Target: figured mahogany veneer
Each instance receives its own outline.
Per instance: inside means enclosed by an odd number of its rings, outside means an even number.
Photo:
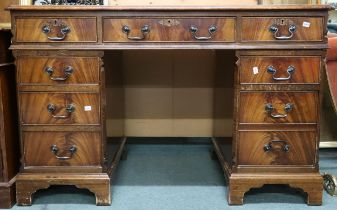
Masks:
[[[71,166],[100,166],[101,150],[100,142],[101,140],[100,132],[23,132],[23,138],[25,167],[36,166],[62,166],[66,167]],[[76,148],[73,154],[70,150],[72,148]],[[59,150],[53,153],[52,148]],[[70,157],[69,159],[61,158],[63,157]]]
[[[53,85],[76,84],[99,84],[99,68],[100,66],[98,57],[55,57],[30,57],[21,57],[17,61],[18,76],[18,81],[20,84],[43,85]],[[67,73],[67,69],[71,68],[70,73]],[[48,70],[51,72],[50,74]]]
[[[240,109],[242,110],[239,114],[239,122],[242,123],[317,123],[318,109],[318,96],[316,92],[248,92],[240,92]],[[269,113],[266,109],[267,104],[273,105],[274,110]],[[287,104],[292,104],[292,109],[288,113],[285,109]],[[274,117],[270,115],[288,115],[283,117]]]
[[[239,131],[238,152],[238,166],[242,165],[269,166],[281,165],[286,166],[305,166],[303,165],[312,166],[315,164],[316,139],[316,132],[312,131],[268,131],[270,132],[262,131]]]
[[[281,83],[289,84],[293,84],[314,83],[318,84],[320,81],[320,74],[321,60],[319,56],[300,56],[302,57],[290,56],[279,57],[271,56],[242,56],[240,59],[239,69],[240,67],[240,83],[243,84],[283,84]],[[276,70],[274,74],[268,71],[268,67],[272,67]],[[288,73],[290,67],[294,68],[293,72]],[[257,68],[256,72],[254,72],[254,68]],[[290,77],[288,80],[284,79]]]
[[[97,38],[96,27],[97,29],[96,21],[96,17],[83,17],[69,18],[65,17],[61,18],[52,18],[48,17],[34,18],[26,17],[28,18],[21,18],[17,19],[16,24],[17,29],[16,34],[16,42],[53,42],[53,40],[47,38],[49,37],[51,38],[58,37],[62,37],[60,30],[64,27],[69,27],[69,32],[65,36],[62,42],[96,42]],[[44,33],[43,28],[47,25],[50,29],[50,33]],[[90,33],[87,32],[90,31]]]
[[[319,17],[312,17],[308,16],[306,17],[242,17],[242,27],[243,29],[241,33],[242,41],[247,42],[253,42],[270,41],[274,42],[276,41],[272,33],[270,33],[270,26],[275,25],[278,29],[277,36],[290,36],[289,27],[290,25],[294,25],[296,28],[294,34],[292,38],[285,41],[323,41],[323,35],[324,19]]]
[[[92,124],[100,124],[100,98],[99,94],[93,93],[32,93],[26,92],[19,95],[20,104],[20,109],[21,123],[24,124]],[[55,111],[53,112],[48,111],[48,105],[55,105]],[[67,111],[67,107],[71,105],[75,108],[72,112]],[[90,106],[89,110],[86,110],[86,106]],[[58,118],[58,116],[66,116],[63,118]],[[34,107],[34,110],[33,110],[29,107]]]
[[[205,37],[212,36],[207,40],[202,40],[205,41],[234,42],[235,38],[235,18],[188,18],[171,17],[167,18],[129,18],[125,19],[113,18],[103,18],[103,42],[119,42],[142,41],[151,41],[156,42],[160,41],[169,42],[197,42],[190,30],[192,26],[198,29],[196,36]],[[122,31],[123,26],[128,26],[130,30],[130,37],[145,37],[140,40],[134,40],[128,39],[126,33]],[[141,30],[146,25],[149,27],[149,31],[143,35]],[[211,36],[209,31],[211,26],[216,26],[216,31]]]
[[[234,71],[234,99],[224,99],[233,102],[233,137],[228,142],[218,138],[213,139],[214,150],[224,170],[229,185],[228,204],[242,204],[245,192],[252,188],[261,187],[265,184],[287,184],[292,187],[301,188],[307,195],[309,205],[320,205],[322,201],[322,178],[319,173],[318,161],[319,127],[319,112],[321,93],[321,78],[327,44],[326,33],[326,25],[329,6],[318,5],[312,6],[257,6],[241,7],[220,5],[216,7],[194,6],[187,7],[141,6],[128,7],[118,6],[109,7],[105,6],[17,6],[11,7],[13,38],[11,48],[15,53],[18,72],[17,81],[20,117],[21,141],[24,157],[22,161],[23,167],[18,177],[17,188],[17,200],[19,205],[32,205],[32,195],[36,190],[59,184],[74,185],[81,188],[87,188],[96,194],[96,205],[109,205],[111,201],[110,194],[109,176],[117,166],[126,139],[120,141],[117,148],[112,154],[108,154],[105,137],[105,71],[102,58],[110,59],[104,50],[129,49],[218,49],[235,50],[237,69],[226,68],[222,71]],[[226,79],[220,76],[216,78],[215,89],[220,92],[223,84],[216,81]],[[216,99],[221,94],[214,94],[214,102],[221,101]],[[226,60],[228,58],[219,56],[216,60]],[[107,160],[109,156],[114,157],[112,162]],[[75,153],[72,146],[77,148]]]

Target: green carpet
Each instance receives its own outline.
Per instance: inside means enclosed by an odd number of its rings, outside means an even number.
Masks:
[[[222,171],[217,161],[211,160],[209,151],[212,147],[208,144],[130,144],[128,148],[128,160],[120,162],[119,167],[112,183],[112,205],[105,207],[95,207],[95,197],[88,191],[66,186],[57,186],[38,191],[34,196],[32,207],[22,207],[14,206],[13,209],[70,210],[103,209],[126,210],[211,210],[234,209],[271,209],[275,210],[282,209],[293,210],[310,209],[337,209],[337,199],[324,192],[323,205],[310,207],[305,204],[305,198],[300,191],[283,186],[266,186],[261,189],[255,189],[248,192],[245,197],[243,206],[228,206],[226,196],[227,192]],[[321,172],[329,172],[337,175],[337,149],[325,149],[320,151],[320,162]]]

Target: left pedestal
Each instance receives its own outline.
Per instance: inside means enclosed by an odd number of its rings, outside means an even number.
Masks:
[[[107,145],[105,126],[105,74],[102,61],[103,51],[70,51],[56,50],[52,51],[34,50],[17,50],[13,52],[16,59],[20,134],[22,150],[22,167],[17,179],[17,205],[32,205],[32,194],[38,190],[47,188],[52,185],[72,185],[92,191],[96,196],[96,205],[111,205],[110,190],[110,180],[109,176],[116,167],[122,153],[125,139],[117,138],[112,144]]]

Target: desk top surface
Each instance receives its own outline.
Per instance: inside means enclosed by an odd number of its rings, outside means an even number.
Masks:
[[[8,6],[7,10],[23,10],[42,11],[59,10],[70,11],[74,10],[97,11],[104,11],[127,10],[174,10],[210,10],[221,11],[221,10],[228,11],[246,11],[277,10],[288,11],[305,10],[331,10],[334,8],[329,5],[215,5],[206,6],[204,5],[168,5],[140,5],[102,6],[90,6],[82,5],[73,6],[75,5],[67,6],[54,5],[52,6],[48,5],[36,6],[23,6],[13,5],[9,7]]]

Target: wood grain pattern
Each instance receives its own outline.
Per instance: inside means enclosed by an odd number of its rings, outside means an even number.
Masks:
[[[85,188],[95,194],[96,200],[96,205],[111,205],[110,186],[110,180],[109,176],[105,173],[92,173],[87,174],[79,173],[75,174],[63,173],[47,173],[41,174],[31,173],[23,173],[18,176],[17,181],[17,205],[22,206],[27,206],[32,204],[32,196],[37,190],[42,189],[46,189],[53,185],[74,185],[79,188]]]
[[[70,32],[66,35],[64,40],[55,42],[97,42],[97,34],[96,29],[97,27],[96,22],[96,18],[89,18],[83,17],[69,18],[65,17],[59,18],[57,17],[53,18],[45,17],[43,18],[18,18],[16,21],[16,31],[15,36],[17,42],[54,42],[56,41],[51,41],[46,37],[48,36],[41,31],[44,25],[51,21],[52,22],[56,20],[60,21],[66,25],[70,28]],[[48,35],[52,37],[55,36],[59,36],[59,30],[55,29],[52,29],[51,33]],[[86,32],[90,31],[90,33]]]
[[[222,42],[233,42],[235,39],[235,18],[177,18],[173,17],[163,18],[145,18],[130,18],[126,19],[114,18],[103,18],[103,42],[133,42],[127,38],[126,34],[122,32],[122,28],[125,24],[131,29],[130,36],[142,36],[141,29],[144,25],[149,25],[151,31],[146,35],[144,40],[138,40],[140,41],[159,42],[157,41],[170,42],[206,42],[196,40],[192,35],[189,28],[192,26],[198,27],[198,36],[209,36],[208,28],[213,25],[217,27],[217,30],[210,40],[206,40],[211,42],[215,41]]]
[[[63,167],[72,166],[99,166],[101,162],[101,137],[99,132],[23,132],[22,140],[24,147],[24,167],[35,166],[65,166]],[[76,146],[77,150],[72,157],[68,160],[58,160],[55,155],[51,151],[51,145],[56,145],[59,149],[58,156],[71,156],[69,151],[69,147]]]
[[[61,125],[66,124],[100,124],[100,95],[92,93],[25,93],[19,93],[20,107],[21,124],[57,124]],[[51,114],[47,109],[48,104],[54,104],[57,108],[55,112],[56,115],[69,115],[69,117],[64,119],[53,118]],[[75,110],[73,113],[69,114],[66,112],[65,107],[70,104],[72,104],[75,106]],[[84,111],[85,106],[91,106],[91,111]]]
[[[317,92],[261,92],[263,93],[255,92],[240,92],[240,108],[239,119],[240,123],[317,123],[318,104],[319,104]],[[282,118],[275,118],[271,117],[269,113],[264,109],[267,103],[273,104],[274,109],[273,114],[286,114],[284,110],[285,104],[289,103],[293,104],[293,109],[289,112],[287,117]]]
[[[307,195],[307,205],[321,205],[322,203],[323,187],[322,183],[323,179],[319,173],[300,173],[291,175],[286,173],[280,173],[275,175],[265,174],[240,174],[234,175],[230,177],[229,184],[228,203],[231,205],[243,205],[243,200],[244,194],[252,188],[260,188],[266,184],[288,184],[290,187],[302,189]]]
[[[27,85],[53,85],[76,84],[99,84],[99,58],[89,57],[31,57],[26,56],[22,57],[19,57],[16,62],[18,73],[18,83]],[[50,77],[55,77],[59,78],[65,77],[64,69],[70,65],[73,69],[73,73],[64,81],[53,81]],[[45,70],[47,67],[51,67],[54,71],[52,76],[48,75]]]
[[[265,76],[255,80],[251,77],[246,78],[252,83],[240,84],[240,76],[242,69],[239,65],[234,74],[234,112],[233,140],[227,153],[227,158],[221,157],[225,152],[216,151],[229,181],[229,204],[242,204],[244,193],[253,187],[260,187],[266,184],[288,184],[292,187],[302,188],[308,195],[308,204],[322,204],[322,180],[317,162],[317,147],[319,139],[319,109],[321,89],[319,72],[327,45],[326,26],[329,6],[305,6],[301,5],[291,6],[224,6],[220,5],[214,6],[181,6],[141,5],[132,7],[126,6],[90,6],[86,7],[74,6],[43,6],[11,7],[14,35],[12,48],[17,56],[38,56],[103,57],[105,61],[109,59],[109,53],[104,54],[104,50],[129,49],[223,49],[236,50],[237,64],[246,56],[256,57],[248,64],[265,65],[268,56],[285,57],[279,61],[272,60],[272,64],[282,69],[289,62],[294,62],[302,67],[307,67],[302,63],[308,63],[314,72],[307,70],[298,70],[302,73],[292,81],[287,83],[279,83],[269,82]],[[19,85],[21,131],[39,134],[45,132],[71,132],[73,128],[78,132],[87,132],[87,128],[100,133],[102,139],[105,139],[105,92],[104,71],[110,71],[107,64],[104,70],[102,61],[99,90],[78,88],[86,85]],[[93,175],[94,170],[89,171],[90,166],[56,166],[51,170],[43,170],[44,166],[32,166],[24,172],[35,172],[31,174],[20,173],[18,180],[18,205],[31,205],[31,193],[39,189],[46,188],[51,184],[75,185],[82,187],[88,187],[98,195],[98,204],[110,204],[108,183],[101,184],[99,176]],[[76,38],[69,36],[63,41],[50,43],[41,32],[44,19],[55,20],[56,18],[65,21],[94,19],[98,21],[88,27],[78,24],[82,31],[75,31]],[[46,109],[46,104],[55,99],[56,104],[66,105],[69,101],[79,103],[81,108],[87,100],[94,101],[101,111],[89,116],[82,113],[72,115],[75,119],[70,118],[65,121],[52,119]],[[269,158],[263,158],[265,154],[253,149],[263,145],[268,138],[287,138],[290,143],[289,157],[282,154],[271,153]],[[288,24],[295,24],[297,28],[291,41],[278,41],[268,29],[275,22],[281,25],[279,35],[288,35]],[[193,38],[189,29],[192,24],[199,28],[198,36],[207,36],[210,24],[219,25],[214,37],[208,41],[198,41]],[[129,24],[131,31],[129,36],[140,36],[140,29],[145,24],[150,24],[150,31],[142,41],[130,41],[122,31],[123,24]],[[271,103],[275,109],[272,113],[284,114],[284,104],[293,103],[294,107],[285,118],[273,119],[265,111],[265,103]],[[111,171],[104,162],[100,164],[104,173]],[[107,150],[102,140],[101,161]],[[161,64],[158,68],[172,68],[172,64]],[[23,146],[24,151],[34,150],[33,146]],[[224,71],[230,70],[233,65],[224,65]],[[238,154],[241,161],[248,165],[238,165]],[[187,81],[179,77],[183,88]],[[114,157],[119,158],[122,145]],[[84,37],[91,37],[95,40],[90,42]],[[45,161],[40,154],[39,163]],[[240,138],[241,133],[247,134],[245,138]],[[123,85],[122,79],[115,84]],[[263,155],[249,158],[252,154]],[[56,114],[65,114],[63,109]],[[229,60],[228,55],[220,59]],[[63,171],[55,173],[60,167]],[[32,140],[32,145],[39,144]],[[196,76],[192,71],[190,77]],[[284,76],[284,72],[280,72],[280,76]],[[75,170],[83,170],[81,174]]]
[[[238,138],[238,149],[237,153],[238,157],[238,165],[253,165],[264,166],[283,165],[287,166],[292,165],[309,165],[313,166],[315,164],[316,136],[316,131],[304,131],[300,132],[292,131],[273,131],[269,132],[259,131],[245,131],[247,132],[240,131]],[[273,148],[269,151],[265,151],[264,146],[270,144]],[[289,145],[289,151],[283,151],[285,144]],[[277,142],[271,143],[272,140],[281,140],[285,142]]]
[[[227,141],[223,139],[213,139],[213,146],[215,153],[218,157],[220,163],[224,170],[225,174],[224,174],[228,182],[228,201],[229,205],[242,205],[244,196],[246,192],[253,188],[259,188],[266,184],[285,184],[295,188],[299,188],[307,193],[307,201],[308,205],[322,205],[322,197],[323,187],[322,182],[323,178],[318,171],[318,167],[310,171],[305,171],[299,165],[297,171],[292,171],[285,169],[278,171],[274,169],[271,171],[263,172],[264,167],[256,168],[258,170],[240,173],[236,171],[235,165],[231,165],[232,160],[227,151],[228,149],[231,151]],[[235,172],[227,167],[234,167]]]
[[[54,85],[75,84],[99,84],[99,58],[72,57],[24,57],[19,57],[16,62],[18,73],[18,81],[20,84],[33,85],[35,83],[39,85],[50,84]],[[53,81],[50,77],[55,77],[59,78],[65,77],[64,69],[70,65],[73,69],[73,73],[64,81]],[[48,67],[52,67],[54,71],[52,75],[47,74],[45,70]]]
[[[240,84],[246,83],[261,84],[261,83],[270,84],[292,84],[313,83],[318,84],[320,80],[320,72],[321,58],[318,56],[304,56],[298,57],[282,56],[278,57],[270,56],[240,56],[240,71]],[[275,75],[276,78],[286,78],[290,75],[286,72],[289,66],[293,66],[295,69],[294,73],[291,74],[291,78],[288,80],[278,81],[273,78],[273,74],[267,72],[267,66],[272,66],[278,71]],[[258,73],[254,74],[253,68],[258,67]]]
[[[210,12],[213,11],[229,10],[240,11],[247,11],[251,12],[256,11],[274,11],[272,12],[279,11],[300,11],[309,10],[313,12],[318,11],[325,12],[334,8],[330,5],[326,4],[316,5],[257,5],[235,5],[219,4],[216,6],[211,6],[205,5],[201,5],[189,6],[189,5],[178,7],[180,6],[174,5],[168,6],[162,5],[148,6],[150,5],[120,6],[89,6],[89,5],[84,8],[78,5],[69,7],[70,6],[60,6],[56,7],[52,5],[52,6],[22,6],[11,5],[8,10],[15,11],[54,11],[79,11],[84,10],[85,12],[90,11],[147,11],[160,11],[164,10],[171,11],[198,11],[198,10]]]
[[[323,41],[323,19],[319,17],[242,17],[242,29],[241,34],[243,42],[247,42],[254,41],[254,42],[263,41],[284,42],[286,40],[276,40],[274,37],[272,32],[270,32],[269,27],[282,19],[284,19],[286,23],[285,25],[279,25],[279,36],[288,36],[289,34],[288,30],[289,24],[293,24],[297,27],[293,37],[288,41]],[[310,27],[303,27],[304,22],[310,23]]]
[[[15,185],[13,182],[11,185],[5,186],[0,186],[0,208],[3,209],[8,208],[8,209],[12,207],[15,202]]]
[[[4,178],[3,173],[4,168],[3,163],[2,152],[0,148],[0,182],[3,182]]]

